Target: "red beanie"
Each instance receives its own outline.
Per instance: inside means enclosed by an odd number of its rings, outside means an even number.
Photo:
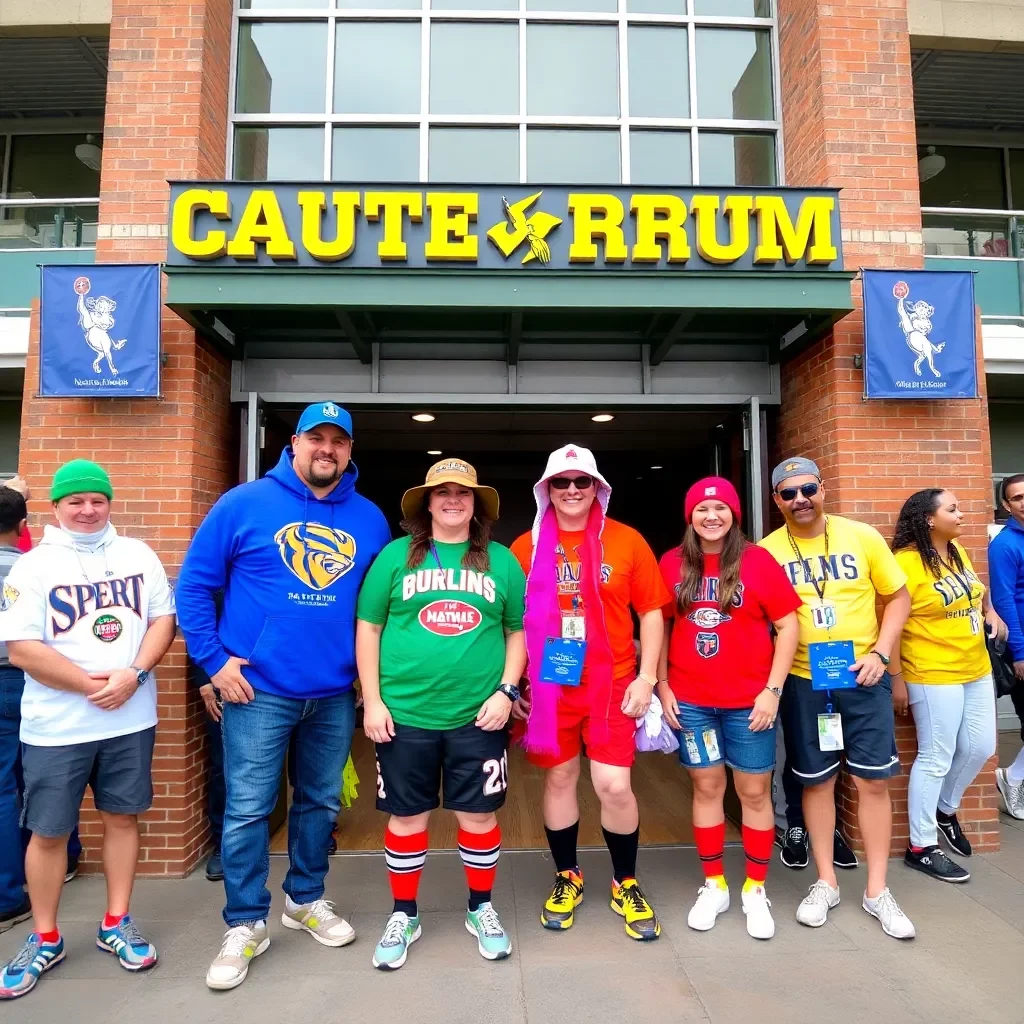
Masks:
[[[737,524],[741,522],[741,508],[739,496],[733,484],[728,480],[721,477],[711,476],[700,480],[690,487],[685,496],[684,506],[685,522],[690,524],[695,507],[705,500],[713,498],[721,501],[729,507]]]

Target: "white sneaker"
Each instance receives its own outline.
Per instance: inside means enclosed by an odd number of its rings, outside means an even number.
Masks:
[[[284,926],[293,930],[305,930],[317,941],[325,946],[338,947],[346,945],[355,939],[354,929],[347,921],[335,913],[333,902],[322,898],[303,905],[296,904],[286,894],[286,905],[281,919]]]
[[[840,901],[840,891],[823,880],[819,879],[809,889],[808,894],[800,903],[796,912],[796,918],[799,923],[812,927],[820,927],[826,923],[828,911],[838,905]]]
[[[775,930],[774,921],[770,911],[771,904],[766,895],[764,887],[760,885],[750,891],[744,890],[741,894],[742,909],[746,917],[746,925],[749,936],[759,939],[769,939],[773,937]]]
[[[708,931],[714,927],[718,915],[728,911],[730,904],[730,896],[728,888],[721,888],[712,884],[707,884],[699,888],[697,900],[689,912],[687,922],[690,928],[700,931]]]
[[[216,990],[227,990],[235,988],[245,980],[250,965],[253,959],[264,952],[270,944],[266,921],[260,921],[250,925],[239,925],[228,929],[224,936],[219,954],[211,964],[206,977],[206,986]]]
[[[1015,818],[1024,820],[1024,782],[1014,786],[1007,776],[1006,768],[996,768],[995,773],[995,778],[1004,812]]]
[[[916,934],[915,927],[896,902],[887,886],[875,899],[869,899],[865,893],[862,905],[865,911],[879,920],[885,933],[893,938],[906,939],[914,938]]]

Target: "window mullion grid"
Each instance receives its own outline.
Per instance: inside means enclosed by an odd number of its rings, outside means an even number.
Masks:
[[[325,108],[323,173],[324,181],[333,181],[333,139],[334,131],[329,117],[333,114],[336,65],[336,52],[338,24],[332,18],[328,23],[326,84],[325,91]]]
[[[527,156],[528,134],[526,125],[527,111],[527,23],[525,15],[525,0],[520,0],[520,17],[518,23],[518,29],[519,51],[518,55],[519,77],[519,179],[522,184],[528,180],[527,163]]]
[[[430,0],[422,0],[421,22],[420,81],[420,103],[418,165],[419,182],[428,181],[429,155],[429,108],[430,72],[430,58],[432,15]]]
[[[619,14],[617,38],[617,48],[619,83],[620,149],[620,182],[627,186],[631,181],[631,157],[629,133],[629,116],[630,112],[629,97],[628,31],[628,19],[626,9],[627,0],[618,0],[618,10]]]
[[[687,0],[687,5],[690,16],[690,21],[687,27],[688,77],[689,107],[688,113],[693,125],[690,132],[691,168],[691,182],[695,185],[700,183],[699,168],[699,133],[696,127],[697,113],[698,115],[697,100],[696,34],[692,14],[694,5],[693,0]]]
[[[225,157],[225,178],[232,178],[234,174],[233,162],[236,109],[238,39],[241,23],[239,19],[235,18],[231,27],[229,51],[229,69],[228,92],[229,124],[226,134]]]

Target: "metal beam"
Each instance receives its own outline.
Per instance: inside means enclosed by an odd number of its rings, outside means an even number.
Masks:
[[[370,343],[362,338],[347,312],[342,309],[334,308],[334,314],[339,324],[344,331],[347,339],[352,345],[361,363],[369,365],[373,362],[373,351]]]
[[[523,317],[522,312],[517,310],[511,313],[509,330],[507,362],[510,366],[514,366],[518,363],[520,342],[522,337],[522,329]]]
[[[675,322],[661,341],[651,347],[650,366],[657,366],[661,363],[671,348],[681,336],[683,332],[696,315],[695,311],[688,311],[679,315]]]
[[[74,38],[76,46],[80,51],[94,70],[98,72],[102,81],[106,82],[108,74],[108,68],[106,63],[103,59],[92,47],[86,38],[79,36]]]

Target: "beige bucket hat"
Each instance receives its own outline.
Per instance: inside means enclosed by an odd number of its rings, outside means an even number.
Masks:
[[[494,488],[479,484],[476,469],[466,461],[455,458],[448,458],[435,463],[427,472],[424,485],[411,488],[403,495],[401,506],[403,517],[407,519],[412,517],[422,508],[425,495],[434,488],[446,483],[455,483],[473,490],[484,516],[493,521],[498,519],[499,507],[499,496]]]

